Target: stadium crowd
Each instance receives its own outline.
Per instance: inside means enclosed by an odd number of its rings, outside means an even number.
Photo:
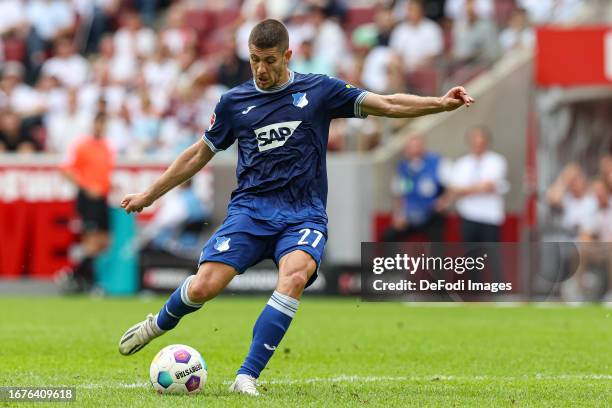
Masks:
[[[195,140],[207,126],[215,104],[224,91],[250,78],[247,43],[248,33],[256,22],[266,17],[282,19],[289,28],[294,55],[291,68],[298,71],[322,73],[341,77],[356,85],[379,92],[403,91],[436,94],[445,83],[462,83],[483,71],[506,50],[516,47],[532,47],[534,37],[531,22],[563,21],[580,4],[580,0],[398,0],[392,1],[290,0],[279,2],[268,0],[199,1],[189,0],[3,0],[0,4],[0,152],[47,152],[64,153],[75,138],[90,133],[97,114],[102,113],[108,117],[106,134],[117,154],[132,157],[163,154],[172,157]],[[370,118],[364,122],[350,119],[335,122],[330,133],[330,150],[367,150],[381,142],[381,135],[399,123]]]

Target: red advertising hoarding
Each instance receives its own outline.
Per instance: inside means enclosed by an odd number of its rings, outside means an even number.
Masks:
[[[27,277],[49,279],[60,269],[70,264],[68,253],[70,247],[78,237],[77,219],[73,201],[76,194],[76,188],[61,176],[54,158],[38,158],[32,155],[31,160],[0,160],[0,233],[0,278],[16,278]],[[119,164],[113,174],[113,190],[109,199],[111,205],[117,205],[123,195],[130,192],[144,191],[166,168],[166,163],[141,164]],[[201,199],[212,202],[212,175],[210,171],[202,171],[196,177],[194,187]],[[139,219],[146,221],[155,213],[156,205],[142,212]]]
[[[575,86],[612,85],[612,27],[608,26],[598,27],[574,27],[570,28],[552,27],[542,27],[537,30],[537,48],[535,70],[536,80],[539,86]]]

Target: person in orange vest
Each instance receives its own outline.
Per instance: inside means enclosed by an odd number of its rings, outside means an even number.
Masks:
[[[107,197],[111,188],[111,174],[114,164],[114,154],[109,144],[104,137],[106,122],[106,116],[102,113],[98,113],[94,121],[92,134],[78,139],[69,147],[67,156],[60,165],[60,169],[65,176],[78,187],[76,202],[76,209],[82,222],[81,234],[82,258],[68,278],[63,280],[68,283],[63,288],[69,292],[83,292],[91,290],[94,285],[93,260],[108,247],[109,239],[109,208],[107,202]]]

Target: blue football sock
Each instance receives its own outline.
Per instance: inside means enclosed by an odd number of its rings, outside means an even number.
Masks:
[[[299,305],[299,300],[287,296],[275,291],[272,295],[256,322],[253,331],[253,337],[249,352],[244,362],[236,374],[246,374],[258,379],[260,374],[272,356],[276,348],[279,344],[288,328]]]
[[[175,291],[168,299],[162,308],[161,308],[156,321],[158,327],[164,331],[173,329],[182,317],[188,314],[196,311],[202,307],[203,303],[197,303],[190,300],[188,296],[187,291],[189,284],[196,275],[190,275]]]

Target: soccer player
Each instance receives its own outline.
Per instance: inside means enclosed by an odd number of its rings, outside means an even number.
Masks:
[[[170,190],[190,178],[210,161],[216,152],[226,149],[238,140],[237,188],[231,196],[226,219],[202,249],[197,273],[189,277],[169,298],[158,313],[129,328],[120,339],[119,352],[125,355],[134,354],[155,338],[174,328],[182,317],[199,309],[223,290],[232,279],[263,259],[273,259],[278,266],[279,274],[276,288],[254,325],[251,347],[229,390],[257,396],[256,380],[274,353],[297,311],[303,290],[315,281],[327,237],[326,199],[327,195],[326,147],[330,122],[333,118],[375,116],[398,117],[413,117],[452,110],[475,102],[462,87],[454,87],[442,97],[421,97],[407,94],[379,95],[356,88],[341,80],[323,75],[292,72],[287,68],[292,52],[288,47],[289,41],[287,29],[278,21],[269,19],[256,24],[249,37],[250,62],[254,79],[230,90],[221,97],[202,139],[185,150],[146,192],[126,196],[120,205],[128,212],[139,212]]]

